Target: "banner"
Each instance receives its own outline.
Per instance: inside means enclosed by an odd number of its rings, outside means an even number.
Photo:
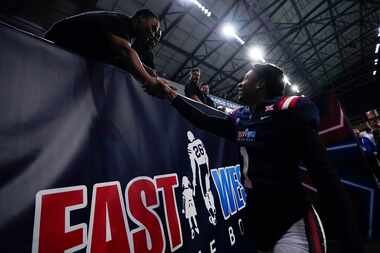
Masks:
[[[242,235],[244,231],[242,215],[245,205],[245,193],[240,181],[237,147],[227,141],[194,128],[167,103],[146,95],[129,74],[119,69],[87,60],[56,47],[47,42],[14,30],[3,24],[0,28],[0,148],[0,224],[1,252],[200,252],[205,253],[242,251],[243,245]]]

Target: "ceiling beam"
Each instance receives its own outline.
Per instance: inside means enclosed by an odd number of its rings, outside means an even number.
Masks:
[[[322,0],[311,10],[303,17],[302,21],[305,25],[309,23],[312,20],[318,17],[325,12],[329,8],[325,8],[315,13],[321,6],[325,4],[325,0]],[[294,28],[292,28],[274,43],[272,47],[267,51],[272,52],[273,52],[276,47],[279,46],[279,43],[284,40],[288,37],[293,33],[298,31],[298,27]],[[239,71],[245,68],[249,63],[249,61],[246,62],[240,65],[233,71],[220,81],[221,82],[222,82],[229,78]],[[334,6],[340,3],[345,0],[339,0],[333,4]],[[312,16],[310,19],[308,17]]]
[[[317,47],[316,47],[312,37],[309,30],[307,26],[303,26],[303,27],[306,32],[308,39],[308,40],[311,44],[313,49],[317,56],[318,60],[318,62],[320,62],[324,72],[326,78],[329,79],[329,75],[327,73],[325,65],[322,63],[321,59],[320,52]],[[298,6],[295,2],[295,0],[291,0],[291,2],[293,6],[295,9],[297,15],[300,21],[302,18],[302,16]]]
[[[207,82],[210,86],[211,89],[215,88],[220,83],[214,84],[216,85],[211,85],[212,81],[219,75],[221,74],[224,69],[245,47],[244,45],[240,45],[224,62],[217,72],[216,72],[211,76]],[[274,1],[273,3],[266,8],[258,15],[254,16],[250,15],[250,19],[251,19],[250,23],[253,23],[253,21],[260,20],[260,15],[262,15],[276,3],[278,2]],[[260,21],[260,26],[251,32],[246,40],[246,44],[247,44],[255,37],[257,33],[263,26],[263,25]],[[275,9],[271,12],[270,16],[273,16],[287,1],[288,0],[284,0],[277,5]],[[250,9],[248,4],[246,0],[243,1],[245,7],[248,11],[250,13],[249,11]]]
[[[205,56],[201,58],[201,61],[197,62],[194,67],[196,67],[200,65],[205,61],[214,53],[226,44],[229,43],[225,40],[223,40],[223,41],[207,54]],[[241,50],[244,46],[240,45],[231,56],[223,63],[221,68],[218,68],[221,70],[215,73],[219,74],[222,73],[223,68],[224,70],[225,64],[226,62],[230,62]],[[242,26],[239,29],[238,33],[243,30],[250,25],[256,20],[256,18],[252,18]],[[278,1],[273,1],[273,2],[268,5],[268,6],[264,8],[263,12],[265,12],[273,7],[277,2]],[[187,73],[183,73],[177,80],[181,80],[186,74]],[[212,77],[206,82],[210,85],[211,85],[211,81],[209,80],[214,78]],[[249,41],[253,35],[251,35],[252,33],[249,35],[247,40]],[[278,10],[275,10],[271,12],[275,12]],[[258,30],[256,28],[255,32]],[[282,1],[286,2],[286,0]]]
[[[233,9],[240,1],[241,0],[235,0],[237,1],[233,1],[228,7],[221,17],[218,20],[211,28],[208,32],[199,42],[193,51],[179,67],[171,78],[173,80],[177,80],[178,76],[180,72],[186,65],[190,60],[194,58],[195,55],[198,51],[204,44],[206,41],[214,32],[219,26],[223,19],[228,16]]]
[[[166,41],[162,41],[161,44],[175,51],[176,52],[181,54],[185,56],[186,57],[188,57],[192,54],[175,45],[170,42]],[[208,68],[209,68],[214,71],[215,71],[219,70],[213,65],[206,62],[203,64]],[[240,81],[234,77],[231,77],[232,80],[238,82],[236,81]],[[199,60],[196,56],[192,56],[196,59],[194,60]]]
[[[343,61],[344,57],[343,50],[341,44],[340,38],[339,36],[341,35],[343,38],[343,34],[338,34],[337,30],[337,26],[334,17],[333,13],[333,9],[331,0],[327,0],[329,8],[329,14],[331,18],[333,21],[332,23],[334,31],[336,43],[337,43],[336,45],[338,50],[342,66],[344,71],[345,71],[346,68],[344,60]]]
[[[355,2],[342,11],[342,13],[341,14],[336,16],[333,18],[328,22],[319,29],[314,33],[312,35],[312,40],[328,27],[331,25],[332,21],[336,19],[342,15],[343,14],[352,9],[357,3]],[[308,51],[312,49],[312,46],[310,46],[305,49],[301,51],[301,49],[305,47],[307,44],[308,39],[306,39],[302,44],[301,42],[302,45],[298,47],[295,51],[295,55],[292,57],[298,57]],[[319,41],[318,43],[322,43],[330,38],[334,36],[334,34],[333,34],[329,36],[324,38],[324,39]],[[314,54],[313,53],[310,57],[310,58],[316,55]],[[294,40],[293,40],[288,43],[291,44],[292,44]]]

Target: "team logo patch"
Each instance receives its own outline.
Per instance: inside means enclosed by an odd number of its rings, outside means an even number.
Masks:
[[[265,112],[274,111],[274,104],[266,106],[265,107]]]
[[[243,131],[238,131],[237,136],[237,141],[246,142],[250,142],[254,141],[254,140],[256,136],[256,131],[250,131],[248,128]]]

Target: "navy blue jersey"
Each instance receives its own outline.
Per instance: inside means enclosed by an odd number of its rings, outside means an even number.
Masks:
[[[336,221],[336,226],[339,230],[340,240],[345,247],[344,252],[361,252],[361,246],[356,228],[352,218],[350,202],[342,186],[335,170],[329,165],[326,151],[318,136],[319,114],[317,107],[308,99],[299,96],[289,97],[279,97],[261,104],[254,110],[248,107],[242,107],[228,115],[227,114],[218,116],[205,114],[183,97],[177,96],[173,101],[173,106],[185,117],[198,127],[235,142],[240,146],[241,152],[245,157],[242,168],[248,168],[242,174],[246,176],[249,183],[245,182],[248,194],[247,209],[248,229],[256,241],[258,248],[264,250],[270,249],[290,227],[294,223],[304,217],[310,205],[309,201],[302,185],[299,169],[301,163],[307,166],[312,180],[319,192],[322,206],[334,211],[334,216],[331,220]]]

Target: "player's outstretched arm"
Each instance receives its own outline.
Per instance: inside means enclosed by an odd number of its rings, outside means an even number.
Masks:
[[[166,97],[181,115],[184,117],[197,127],[207,131],[215,134],[219,136],[234,140],[236,132],[235,126],[232,117],[226,114],[222,113],[218,111],[218,115],[222,116],[210,115],[202,111],[196,106],[193,104],[197,102],[195,102],[178,94],[175,90],[171,89],[167,84],[161,86],[164,91],[165,89]]]

